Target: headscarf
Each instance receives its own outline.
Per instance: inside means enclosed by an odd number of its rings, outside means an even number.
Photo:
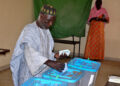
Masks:
[[[90,19],[94,17],[98,17],[104,14],[106,18],[109,18],[108,14],[105,8],[102,8],[102,5],[101,8],[98,10],[97,11],[96,4],[91,10],[88,20],[88,23]]]

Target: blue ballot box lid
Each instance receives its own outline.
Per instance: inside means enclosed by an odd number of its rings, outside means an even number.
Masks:
[[[67,83],[65,83],[58,81],[47,79],[41,78],[33,77],[31,78],[21,85],[22,86],[67,86]]]
[[[63,73],[64,72],[59,72],[55,70],[50,68],[50,69],[42,74],[43,77],[46,78],[55,80],[69,83],[74,83],[78,81],[79,79],[83,77],[84,73],[84,71],[74,69],[70,68],[69,67],[67,71]]]
[[[68,66],[74,68],[83,70],[93,72],[97,72],[100,67],[101,63],[99,62],[89,60],[85,59],[77,58],[76,58],[72,59],[72,60],[68,62]]]

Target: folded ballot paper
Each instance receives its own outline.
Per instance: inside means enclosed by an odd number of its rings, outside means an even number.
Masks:
[[[59,52],[59,56],[63,54],[64,55],[65,53],[68,57],[70,54],[70,50],[66,49],[67,50],[60,50]],[[63,73],[67,71],[68,69],[67,63],[65,63],[65,66],[63,72],[62,70]]]
[[[68,69],[67,63],[65,63],[65,66],[63,72],[62,70],[63,73],[67,71]]]
[[[67,50],[60,50],[59,52],[59,56],[63,54],[66,54],[68,57],[70,54],[70,50],[66,49]]]
[[[119,83],[120,85],[120,77],[116,76],[109,76],[109,80],[107,81],[114,83]]]

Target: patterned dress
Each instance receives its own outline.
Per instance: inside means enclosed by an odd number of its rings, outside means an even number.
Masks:
[[[94,20],[90,22],[89,21],[90,26],[87,39],[86,45],[85,49],[84,58],[89,59],[87,58],[94,60],[103,60],[104,58],[104,43],[105,45],[104,41],[105,43],[104,36],[104,31],[105,23],[101,21],[98,21]],[[92,18],[94,17],[98,17],[100,18],[104,15],[106,19],[109,19],[108,15],[105,9],[103,8],[102,8],[99,10],[96,9],[96,7],[93,7],[90,13],[90,15],[88,21]]]

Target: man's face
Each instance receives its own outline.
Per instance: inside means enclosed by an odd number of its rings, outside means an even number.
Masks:
[[[48,15],[42,14],[40,17],[40,21],[42,25],[43,28],[46,29],[47,29],[51,26],[52,26],[56,18],[55,16]]]

